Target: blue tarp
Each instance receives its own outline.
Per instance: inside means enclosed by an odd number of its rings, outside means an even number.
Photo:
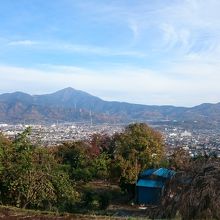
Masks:
[[[140,187],[138,186],[143,187],[158,188],[162,188],[164,185],[164,183],[160,181],[150,180],[139,179],[136,185],[136,186]]]
[[[158,176],[159,176],[169,179],[173,176],[175,175],[175,171],[164,168],[160,168],[153,172],[153,175]]]
[[[148,169],[144,171],[140,174],[140,177],[145,177],[150,176],[152,175],[161,177],[169,179],[173,176],[174,176],[176,172],[175,171],[164,168],[160,168],[158,169]]]

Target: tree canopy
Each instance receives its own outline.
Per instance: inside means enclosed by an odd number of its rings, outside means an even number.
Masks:
[[[124,132],[115,136],[115,159],[116,163],[120,168],[121,172],[120,174],[120,178],[123,178],[125,182],[130,183],[134,183],[137,179],[139,173],[143,170],[147,168],[159,165],[164,155],[164,144],[163,139],[161,134],[153,129],[147,125],[143,123],[136,123],[127,126]]]
[[[67,173],[64,172],[59,164],[55,159],[48,149],[32,145],[28,138],[30,130],[26,129],[25,131],[17,136],[13,142],[8,141],[8,143],[1,138],[0,145],[1,152],[0,155],[1,166],[0,181],[0,186],[1,190],[0,199],[2,203],[12,205],[19,207],[27,207],[45,209],[59,208],[63,202],[74,202],[77,198],[77,193],[72,184]]]

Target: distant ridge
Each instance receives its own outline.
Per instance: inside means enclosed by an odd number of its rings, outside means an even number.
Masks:
[[[159,122],[166,121],[170,121],[174,120],[177,121],[198,122],[203,124],[207,124],[215,126],[219,126],[220,122],[220,103],[214,104],[205,103],[191,108],[170,106],[157,106],[126,103],[127,102],[105,101],[88,93],[69,87],[50,94],[40,95],[30,95],[22,92],[6,93],[0,95],[0,122],[17,123],[25,121],[31,123],[52,123],[56,121],[63,122],[82,122],[89,121],[92,116],[94,122],[101,123],[109,122],[110,123],[121,122],[126,123],[134,121],[155,121]]]

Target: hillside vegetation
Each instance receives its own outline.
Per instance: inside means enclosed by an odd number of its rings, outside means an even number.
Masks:
[[[160,134],[144,124],[134,124],[127,127],[124,132],[110,137],[106,135],[94,135],[91,141],[80,141],[60,144],[60,146],[47,148],[34,145],[30,142],[28,136],[31,132],[30,128],[27,129],[13,140],[9,140],[3,136],[0,137],[0,187],[1,189],[0,200],[2,204],[15,206],[21,208],[27,208],[63,212],[61,211],[74,212],[79,209],[79,207],[97,210],[103,210],[107,208],[110,202],[112,195],[108,195],[105,191],[93,192],[89,190],[85,190],[82,186],[90,181],[99,180],[111,182],[125,186],[134,183],[140,171],[150,166],[158,165],[163,157],[163,142]],[[157,156],[152,159],[150,156],[152,153]],[[128,189],[123,187],[124,192]]]
[[[156,218],[169,218],[180,217],[184,219],[220,219],[220,204],[219,200],[220,192],[219,184],[220,162],[219,158],[209,157],[190,158],[188,154],[180,148],[169,157],[165,157],[165,148],[162,135],[145,124],[138,123],[127,126],[124,131],[110,136],[103,134],[95,134],[90,141],[81,141],[64,143],[58,146],[45,147],[32,144],[28,137],[32,129],[27,129],[13,140],[9,140],[1,135],[0,140],[0,204],[26,209],[30,209],[60,213],[66,212],[71,213],[91,214],[113,216],[133,216]],[[145,210],[139,210],[135,204],[131,206],[135,201],[134,186],[139,174],[144,170],[153,167],[167,167],[176,170],[177,174],[168,184],[161,202],[158,206],[149,207]]]

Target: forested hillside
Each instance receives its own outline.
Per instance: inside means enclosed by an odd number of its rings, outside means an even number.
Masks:
[[[50,123],[59,121],[60,122],[87,122],[91,120],[97,123],[102,123],[106,122],[111,123],[117,123],[115,122],[126,123],[136,121],[168,121],[172,122],[174,120],[180,123],[184,121],[194,126],[211,127],[219,127],[220,123],[220,104],[204,104],[190,108],[170,106],[157,106],[134,104],[122,102],[105,101],[99,98],[82,91],[71,88],[67,88],[51,94],[41,95],[31,95],[20,92],[8,93],[0,95],[0,122],[15,123],[21,122],[36,123],[45,122]]]

